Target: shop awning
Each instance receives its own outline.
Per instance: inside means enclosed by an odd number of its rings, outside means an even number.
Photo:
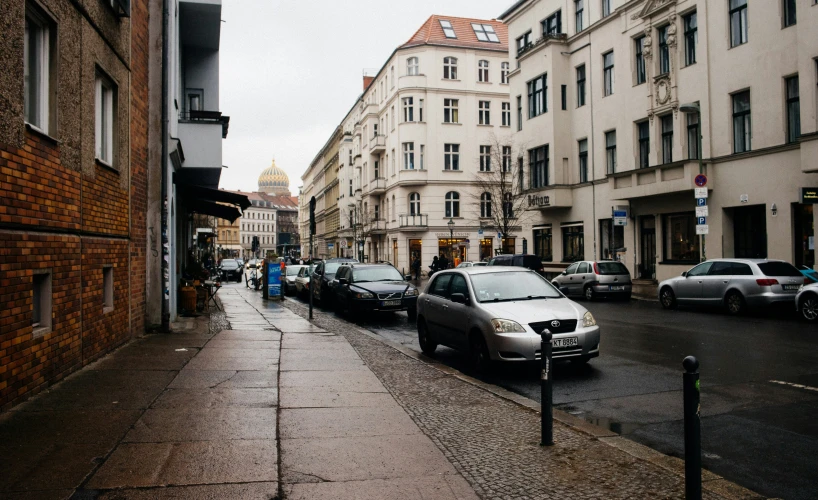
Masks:
[[[250,207],[251,203],[248,196],[203,186],[188,182],[180,176],[174,176],[180,203],[191,212],[214,216],[233,222],[241,216],[241,211]]]
[[[184,205],[190,212],[213,216],[230,221],[232,223],[241,216],[241,212],[235,207],[202,200],[193,199],[185,202]]]

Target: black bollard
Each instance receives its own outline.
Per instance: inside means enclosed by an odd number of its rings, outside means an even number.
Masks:
[[[700,399],[699,378],[699,363],[695,357],[689,356],[682,361],[685,372],[683,376],[684,424],[685,470],[685,500],[702,500],[701,459]]]
[[[541,332],[541,358],[542,362],[541,383],[541,446],[549,446],[553,445],[553,420],[552,397],[552,335],[550,331],[546,329]]]

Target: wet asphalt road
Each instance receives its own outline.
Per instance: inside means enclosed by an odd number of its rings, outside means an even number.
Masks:
[[[663,311],[657,302],[582,302],[593,313],[602,329],[601,355],[585,367],[564,362],[555,364],[554,406],[672,456],[683,457],[682,359],[689,354],[697,356],[701,364],[702,443],[704,467],[765,496],[788,499],[818,499],[818,327],[798,321],[790,310],[767,311],[737,318],[712,310]],[[538,401],[540,394],[537,366],[495,367],[489,375],[479,376],[471,371],[464,357],[449,348],[439,347],[435,358],[459,370]],[[415,324],[402,312],[355,319],[355,323],[389,340],[420,351]]]

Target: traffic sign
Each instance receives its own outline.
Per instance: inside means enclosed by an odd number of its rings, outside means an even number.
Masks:
[[[695,185],[701,188],[702,187],[706,186],[708,180],[706,175],[704,174],[698,174],[694,179],[694,181]]]
[[[707,225],[697,225],[696,228],[696,234],[699,235],[705,235],[709,234],[709,226]]]
[[[695,194],[695,198],[708,198],[708,189],[706,188],[701,187],[699,188],[695,188],[694,190]]]
[[[705,198],[697,198],[696,201],[696,206],[698,207],[702,207],[707,205],[707,199]]]
[[[478,230],[478,235],[483,235],[484,233],[483,229],[481,228],[479,229]]]
[[[708,217],[709,215],[709,207],[705,205],[706,206],[697,206],[696,209],[696,217]]]
[[[697,217],[697,225],[706,225],[706,217],[705,217],[701,216],[703,217]]]
[[[613,213],[613,217],[616,218],[626,218],[627,216],[627,211],[625,210],[614,210]]]

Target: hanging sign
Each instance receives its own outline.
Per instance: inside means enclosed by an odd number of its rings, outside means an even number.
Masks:
[[[694,191],[694,197],[698,199],[699,198],[708,198],[708,189],[706,188],[701,187],[699,188],[695,188]]]

